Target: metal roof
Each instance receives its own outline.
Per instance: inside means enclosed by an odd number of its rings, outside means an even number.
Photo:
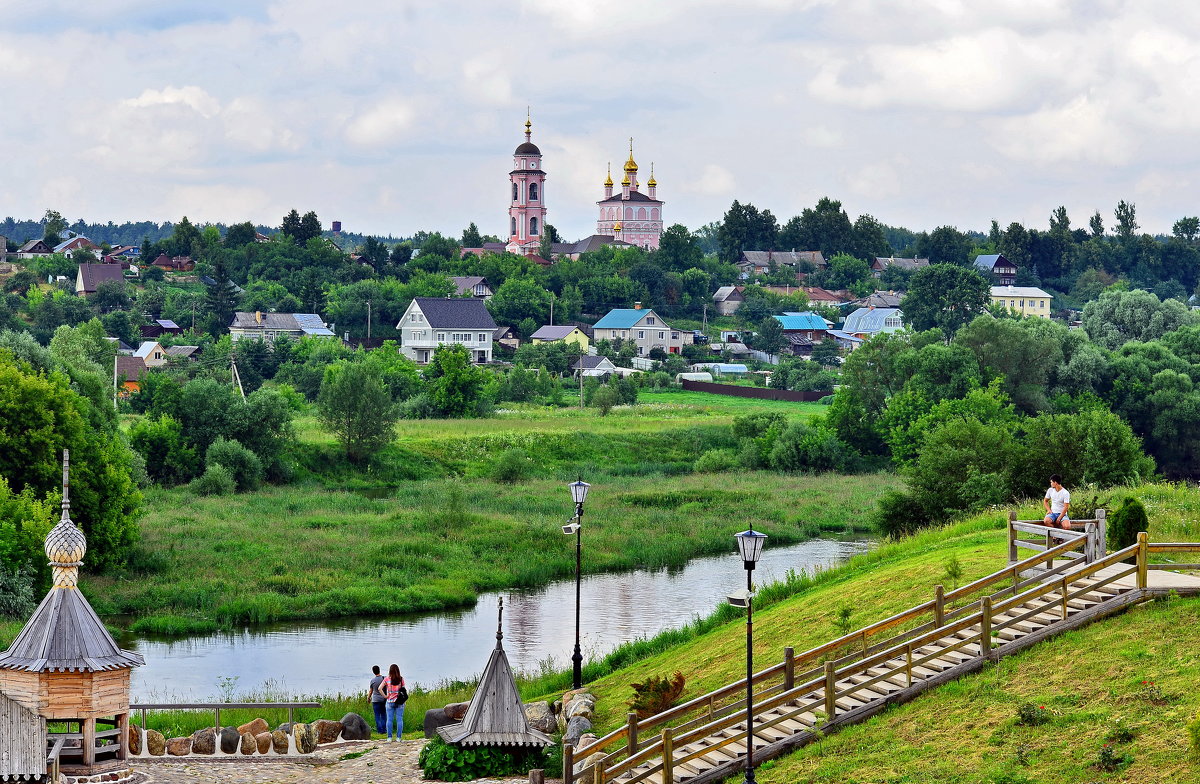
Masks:
[[[810,311],[799,313],[787,313],[775,316],[785,331],[806,330],[824,330],[829,326],[822,317]]]
[[[998,286],[992,286],[990,289],[991,296],[1009,298],[1009,297],[1026,298],[1051,298],[1050,294],[1036,287]]]
[[[898,326],[886,326],[886,319],[893,316],[902,318],[903,314],[898,308],[859,308],[847,316],[843,329],[844,332],[853,333],[873,333],[895,331],[902,328]]]
[[[541,327],[530,335],[531,339],[535,339],[551,341],[564,339],[574,332],[578,330],[578,327],[571,325],[546,325]]]
[[[593,329],[628,329],[632,327],[648,315],[656,315],[652,309],[642,308],[611,309],[606,315],[593,325]],[[666,323],[654,326],[666,327]]]
[[[497,326],[482,300],[473,298],[436,298],[416,297],[414,301],[430,326],[435,329],[485,329],[494,331]],[[401,321],[396,328],[402,328],[405,322]]]

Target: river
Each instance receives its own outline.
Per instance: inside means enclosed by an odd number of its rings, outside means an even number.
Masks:
[[[535,589],[483,593],[473,609],[396,617],[262,625],[182,639],[125,636],[120,644],[144,654],[146,666],[133,670],[132,690],[134,702],[194,701],[250,694],[323,696],[362,690],[374,663],[384,668],[396,661],[408,679],[430,688],[446,680],[468,680],[480,673],[495,642],[497,597],[504,596],[504,646],[514,670],[533,673],[545,662],[566,669],[574,642],[575,583],[572,578]],[[582,582],[582,649],[586,660],[604,655],[626,640],[649,636],[712,612],[728,593],[744,586],[744,568],[733,551],[726,555],[696,559],[677,570],[638,571],[585,576]],[[789,569],[811,572],[837,564],[871,546],[866,540],[841,541],[822,539],[764,550],[754,578],[760,584],[783,578]]]

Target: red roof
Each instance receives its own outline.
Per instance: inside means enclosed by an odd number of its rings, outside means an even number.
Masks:
[[[536,254],[530,253],[525,255],[524,257],[542,266],[550,266],[554,263]]]

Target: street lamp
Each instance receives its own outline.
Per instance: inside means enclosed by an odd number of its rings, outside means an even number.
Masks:
[[[746,635],[746,664],[747,668],[746,689],[746,749],[745,784],[755,784],[753,761],[753,690],[752,609],[753,590],[752,575],[767,535],[750,529],[735,535],[739,553],[746,571],[746,588],[729,596],[729,600],[732,605],[740,607],[744,606],[747,610]]]
[[[590,486],[580,478],[575,482],[568,485],[575,508],[575,517],[562,528],[565,535],[576,534],[576,600],[575,623],[575,643],[572,658],[573,688],[578,689],[582,687],[582,656],[580,644],[581,563],[581,527],[584,505]]]

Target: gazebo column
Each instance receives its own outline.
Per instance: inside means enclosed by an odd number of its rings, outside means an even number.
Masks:
[[[83,764],[88,767],[95,765],[96,743],[96,739],[95,718],[86,718],[81,721],[82,739]]]
[[[117,728],[119,732],[118,744],[119,743],[118,759],[126,761],[129,757],[129,712],[122,713],[117,716]]]

